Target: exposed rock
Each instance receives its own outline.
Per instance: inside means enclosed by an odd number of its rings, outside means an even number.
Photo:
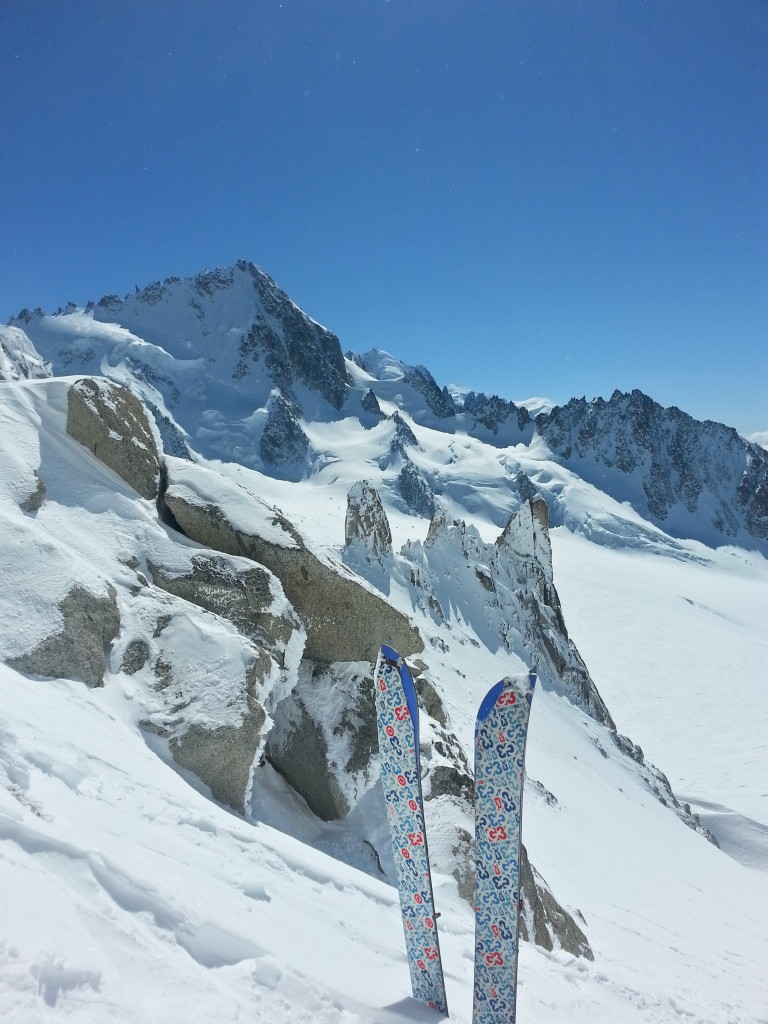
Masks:
[[[573,916],[560,906],[543,878],[529,862],[526,847],[521,845],[520,875],[523,906],[520,921],[521,937],[551,951],[556,946],[572,955],[594,961],[594,956],[586,936],[577,924]]]
[[[474,784],[472,778],[464,771],[457,767],[450,765],[437,765],[431,769],[429,774],[431,799],[444,795],[453,796],[464,800],[471,804],[474,798]]]
[[[435,497],[431,487],[418,468],[409,458],[405,457],[398,479],[398,487],[401,494],[408,507],[417,514],[432,518],[435,513]]]
[[[233,525],[212,494],[210,499],[174,484],[172,468],[169,472],[170,482],[164,499],[185,535],[208,547],[230,554],[243,555],[266,567],[277,577],[307,632],[306,657],[319,662],[354,661],[374,662],[380,645],[385,642],[408,655],[424,649],[418,630],[405,617],[340,565],[332,565],[320,560],[306,545],[296,530],[272,509],[272,520],[284,524],[269,535],[255,524],[249,533]],[[266,506],[253,496],[254,508],[260,508],[265,521],[267,514]]]
[[[35,469],[34,474],[36,481],[36,486],[34,491],[24,500],[20,504],[21,511],[30,512],[37,512],[42,505],[46,497],[46,487],[43,481],[38,475]]]
[[[372,679],[368,664],[333,665],[322,668],[304,662],[297,687],[271,712],[274,724],[265,744],[265,755],[272,765],[306,801],[311,810],[324,821],[343,818],[372,781],[371,758],[378,748]]]
[[[82,444],[145,498],[155,498],[158,492],[159,464],[157,448],[144,408],[137,398],[126,389],[104,378],[85,378],[72,385],[68,392],[67,432]]]
[[[507,444],[515,437],[518,441],[529,440],[533,430],[533,424],[528,409],[494,395],[489,397],[482,393],[471,392],[464,397],[463,410],[469,418],[468,432],[496,444],[500,440]]]
[[[196,554],[191,559],[191,572],[182,574],[168,572],[152,562],[147,563],[155,585],[190,602],[230,621],[245,635],[270,647],[278,646],[284,648],[299,623],[286,607],[279,615],[275,613],[275,587],[279,588],[270,572],[261,566],[249,565],[245,567],[219,555]]]
[[[521,908],[520,913],[520,936],[522,940],[531,942],[548,951],[558,948],[575,956],[593,960],[594,956],[586,936],[570,913],[559,904],[545,880],[530,863],[525,846],[521,844],[520,881]],[[457,882],[459,895],[474,907],[475,872],[474,867],[474,839],[466,829],[458,828],[452,850],[454,861],[453,875]]]
[[[515,482],[521,501],[533,499],[539,496],[536,488],[525,472],[519,471],[515,478]]]
[[[343,405],[349,383],[344,357],[338,339],[334,334],[312,320],[298,308],[268,275],[251,263],[239,260],[234,270],[218,272],[229,287],[235,271],[249,275],[253,283],[254,292],[264,313],[257,313],[248,332],[241,343],[241,366],[264,357],[265,363],[273,379],[288,398],[292,395],[294,381],[298,380],[321,395],[337,410]]]
[[[432,683],[426,675],[421,674],[414,677],[414,684],[420,704],[429,716],[445,728],[447,723],[447,718],[444,706],[439,694]]]
[[[347,547],[357,542],[372,560],[379,561],[392,556],[392,538],[390,526],[378,492],[364,480],[353,485],[348,494],[345,524],[345,543]]]
[[[192,458],[190,450],[186,442],[184,435],[175,423],[154,404],[146,401],[146,406],[153,416],[161,442],[163,453],[169,455],[189,460]]]
[[[91,687],[102,686],[107,665],[107,649],[119,632],[120,624],[115,589],[108,583],[106,595],[98,596],[78,585],[73,586],[58,606],[63,621],[61,630],[44,640],[29,653],[9,660],[7,664],[21,672],[51,677],[81,680]]]
[[[301,465],[305,462],[309,449],[309,440],[287,402],[279,392],[273,392],[270,398],[268,409],[268,417],[259,444],[260,458],[269,466],[276,467]]]
[[[642,514],[675,536],[689,536],[711,544],[744,532],[759,540],[768,539],[768,452],[740,437],[734,429],[711,421],[699,422],[675,407],[664,408],[637,389],[629,394],[615,391],[609,401],[576,399],[537,417],[537,427],[558,460],[567,464],[584,478],[621,500],[628,500]]]
[[[430,372],[423,366],[406,367],[404,382],[409,384],[423,395],[430,409],[438,419],[448,419],[455,416],[456,412],[455,402],[446,388],[440,389]]]
[[[240,726],[222,726],[210,729],[194,724],[190,725],[180,736],[171,737],[170,748],[175,761],[181,766],[193,772],[208,785],[214,798],[232,807],[241,813],[245,812],[254,760],[261,741],[261,733],[266,717],[264,710],[258,701],[249,695],[247,699],[248,708]]]
[[[410,446],[418,448],[419,447],[417,439],[411,428],[399,413],[395,412],[390,418],[395,425],[395,429],[390,444],[390,452],[394,455],[399,454],[407,458],[406,448]]]
[[[377,420],[386,418],[373,391],[369,388],[361,400],[361,409],[370,416]]]
[[[148,716],[141,727],[166,739],[175,762],[195,774],[209,788],[215,798],[243,813],[251,797],[252,773],[263,744],[267,702],[278,698],[295,674],[299,651],[294,644],[282,649],[276,642],[270,652],[223,625],[211,630],[208,615],[168,595],[151,590],[143,595],[139,619],[144,623],[144,636],[131,638],[123,653],[122,670],[142,674],[142,681],[154,690]],[[158,607],[170,610],[157,616]],[[187,648],[190,640],[194,646],[194,654]]]
[[[143,638],[135,638],[129,642],[123,655],[120,670],[126,674],[133,675],[142,669],[150,658],[151,652],[149,645]]]
[[[443,615],[456,603],[455,594],[462,595],[461,609],[467,623],[490,649],[501,645],[535,669],[548,685],[567,694],[574,702],[587,710],[596,720],[613,728],[612,719],[575,645],[568,638],[557,592],[554,585],[546,503],[538,498],[524,501],[494,544],[485,544],[476,529],[462,522],[450,523],[441,509],[433,517],[424,544],[410,542],[402,548],[402,555],[410,565],[410,581],[417,605],[430,613]],[[450,588],[434,565],[452,564]]]

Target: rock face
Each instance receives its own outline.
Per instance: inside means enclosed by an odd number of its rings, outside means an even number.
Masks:
[[[159,462],[156,444],[143,406],[129,391],[104,378],[89,378],[78,381],[68,391],[67,432],[92,452],[96,457],[120,476],[144,498],[153,499],[158,494]]]
[[[295,381],[299,381],[311,389],[317,391],[337,410],[342,407],[349,382],[342,351],[337,337],[306,316],[287,296],[268,275],[251,263],[239,260],[234,271],[251,276],[254,291],[262,308],[257,314],[240,344],[241,359],[238,365],[248,372],[248,362],[257,362],[263,357],[271,376],[288,398],[292,394]],[[228,280],[226,271],[224,281]]]
[[[348,494],[345,524],[345,543],[347,547],[359,545],[370,559],[381,563],[392,556],[392,538],[390,526],[378,492],[365,480],[353,485]]]
[[[119,324],[150,340],[159,332],[166,332],[173,313],[178,310],[177,329],[196,347],[207,338],[223,354],[230,380],[243,381],[254,373],[258,364],[287,400],[293,400],[295,384],[300,383],[323,396],[334,408],[339,409],[345,398],[348,381],[343,354],[336,336],[312,320],[297,307],[269,276],[250,262],[240,260],[235,266],[207,271],[185,280],[171,278],[151,284],[122,300],[114,296],[103,297],[92,311],[95,319]]]
[[[407,448],[412,447],[419,448],[418,440],[410,427],[401,415],[396,412],[390,418],[395,426],[394,432],[390,444],[390,451],[392,455],[400,455],[407,458]]]
[[[362,662],[321,666],[303,662],[295,689],[273,710],[274,725],[266,741],[265,756],[295,790],[303,796],[312,811],[323,820],[343,819],[378,777],[374,757],[378,749],[373,693],[373,681],[369,663]]]
[[[193,772],[210,787],[213,797],[245,814],[250,786],[250,778],[255,755],[259,748],[266,716],[263,707],[256,699],[247,695],[247,710],[240,726],[226,725],[210,729],[192,723],[181,735],[172,737],[170,741],[170,748],[175,761],[181,766]]]
[[[102,687],[107,666],[107,651],[119,632],[120,622],[114,587],[108,585],[106,595],[95,595],[82,587],[75,585],[58,605],[62,620],[61,630],[42,641],[36,648],[27,654],[7,660],[9,665],[21,672],[53,677],[81,680],[91,687]]]
[[[196,774],[210,789],[214,798],[243,813],[250,799],[253,770],[270,723],[266,712],[291,686],[304,645],[305,635],[277,580],[267,570],[244,559],[199,550],[168,541],[148,565],[154,586],[144,580],[129,599],[131,633],[122,637],[115,661],[137,686],[146,688],[153,696],[142,728],[165,739],[176,763]]]
[[[47,491],[44,481],[39,476],[36,469],[34,475],[36,482],[35,489],[19,504],[23,511],[28,512],[36,512],[42,505],[45,500]]]
[[[378,400],[373,391],[369,388],[361,400],[361,410],[375,421],[378,421],[384,418],[384,414],[381,409]]]
[[[417,514],[431,519],[434,515],[436,506],[434,494],[430,485],[416,465],[406,456],[403,460],[402,468],[398,477],[398,488],[403,499],[410,510]]]
[[[468,429],[473,435],[486,439],[507,444],[514,438],[517,443],[530,440],[533,434],[533,424],[528,410],[496,396],[489,397],[481,393],[471,392],[464,397],[463,410],[469,418]]]
[[[401,551],[409,564],[416,602],[439,623],[451,626],[449,609],[458,602],[463,616],[481,640],[492,650],[502,647],[518,655],[530,666],[535,668],[548,685],[568,695],[601,723],[613,727],[612,719],[565,627],[553,578],[546,503],[540,499],[527,499],[509,521],[494,545],[484,543],[475,529],[462,522],[449,523],[445,514],[439,511],[432,520],[425,542],[409,542]],[[447,564],[453,566],[450,583],[446,584],[438,567]]]
[[[576,399],[537,418],[537,427],[557,459],[620,500],[629,500],[640,513],[675,536],[690,536],[708,543],[718,543],[745,533],[758,540],[768,539],[768,452],[744,440],[733,429],[710,421],[700,422],[674,407],[665,409],[636,389],[629,394],[614,392],[609,401]]]
[[[530,863],[525,846],[522,846],[520,870],[523,905],[520,924],[521,937],[551,951],[556,945],[567,953],[593,961],[594,956],[586,936],[577,923],[574,917],[560,906],[543,878]]]
[[[243,555],[266,567],[277,577],[306,630],[307,638],[305,657],[320,662],[375,660],[380,643],[384,642],[408,653],[414,653],[424,648],[417,630],[406,617],[365,586],[341,565],[332,566],[321,560],[308,548],[298,533],[273,510],[269,510],[254,494],[253,507],[265,510],[264,518],[280,524],[267,530],[237,528],[228,516],[225,502],[218,504],[216,493],[194,492],[174,481],[174,469],[170,467],[165,502],[185,534],[200,543],[225,553]]]
[[[148,563],[154,584],[169,593],[173,594],[228,620],[244,635],[263,645],[273,647],[276,642],[282,646],[287,644],[294,629],[299,628],[298,620],[286,609],[279,615],[275,613],[275,584],[273,575],[258,565],[242,566],[221,555],[200,553],[191,557],[191,572],[181,574],[167,571],[153,562]]]
[[[309,440],[285,399],[277,392],[270,397],[267,421],[260,439],[259,450],[262,461],[273,468],[299,466],[303,465],[309,451]]]
[[[440,389],[430,372],[424,366],[414,366],[405,368],[404,382],[412,387],[423,395],[431,411],[438,419],[449,420],[456,416],[456,406],[447,388]]]

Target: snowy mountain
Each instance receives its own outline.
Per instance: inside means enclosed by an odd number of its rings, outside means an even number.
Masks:
[[[765,556],[766,455],[724,426],[698,423],[637,393],[550,409],[541,399],[518,403],[438,385],[430,372],[378,351],[344,356],[336,337],[301,312],[262,270],[244,263],[51,315],[25,311],[0,334],[0,548],[5,586],[0,594],[0,909],[0,980],[5,1020],[186,1021],[208,1015],[231,1020],[377,1022],[437,1019],[411,998],[379,773],[371,666],[382,641],[408,657],[421,703],[423,781],[451,1019],[470,1021],[473,945],[472,776],[473,722],[481,697],[497,678],[535,666],[539,676],[528,749],[519,1013],[521,1021],[763,1021],[762,969],[768,949],[768,819],[763,775],[768,718],[764,695],[768,583]]]
[[[168,450],[184,456],[188,446],[207,457],[234,461],[273,476],[299,480],[338,458],[327,425],[356,419],[361,439],[369,429],[380,444],[365,444],[378,466],[375,485],[388,487],[393,463],[399,459],[396,488],[412,510],[431,516],[439,503],[458,517],[477,510],[463,500],[464,439],[475,439],[497,450],[496,464],[484,490],[493,492],[494,520],[501,528],[512,505],[520,473],[528,475],[549,505],[551,523],[589,531],[591,539],[638,544],[655,540],[645,526],[660,527],[668,537],[697,539],[711,546],[730,541],[768,552],[768,453],[721,424],[697,422],[676,408],[665,409],[640,392],[587,402],[584,398],[550,410],[541,398],[521,403],[438,385],[427,368],[410,366],[381,351],[343,357],[338,338],[305,315],[264,272],[244,260],[231,267],[149,285],[124,299],[109,295],[81,310],[71,305],[52,316],[23,310],[7,330],[21,330],[57,373],[101,373],[131,388],[151,408]],[[583,522],[572,492],[587,483],[618,502],[599,524]],[[427,465],[414,435],[390,437],[394,413],[399,424],[412,424],[443,434],[441,463]]]

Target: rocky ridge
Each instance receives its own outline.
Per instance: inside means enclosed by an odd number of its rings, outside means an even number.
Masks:
[[[337,337],[304,314],[266,273],[245,260],[233,266],[154,283],[125,297],[107,296],[80,309],[71,304],[51,317],[24,309],[5,331],[14,332],[14,351],[40,352],[39,365],[22,361],[21,376],[45,371],[46,360],[56,373],[99,373],[102,365],[149,406],[169,451],[184,457],[191,450],[289,479],[304,479],[323,465],[330,455],[312,440],[312,424],[356,416],[364,430],[372,432],[385,416],[397,415],[400,425],[392,443],[404,458],[395,487],[413,513],[431,518],[441,490],[407,449],[420,446],[413,428],[434,430],[448,439],[464,433],[502,451],[544,440],[550,460],[598,487],[672,537],[697,539],[708,545],[736,542],[764,549],[768,543],[768,453],[721,424],[697,422],[676,408],[665,409],[640,392],[614,393],[608,401],[577,399],[532,418],[526,409],[496,395],[452,392],[439,385],[426,367],[409,365],[378,351],[344,357]],[[553,520],[581,529],[580,524],[559,508],[559,497],[547,471],[536,489],[549,502]],[[606,543],[625,543],[627,535],[643,534],[632,525],[608,532]],[[526,460],[505,454],[514,477]],[[502,495],[510,481],[502,471],[495,485]],[[388,464],[381,453],[382,474]]]

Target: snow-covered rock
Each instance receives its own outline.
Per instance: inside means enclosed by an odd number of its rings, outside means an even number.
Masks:
[[[51,376],[51,367],[43,360],[22,328],[18,326],[0,326],[0,382],[44,378]]]
[[[188,537],[222,552],[245,555],[275,574],[302,622],[307,634],[305,657],[321,662],[375,660],[380,642],[386,642],[408,653],[419,652],[423,647],[418,631],[405,616],[357,578],[341,563],[321,559],[306,543],[299,533],[277,510],[268,508],[261,499],[241,486],[227,485],[217,474],[198,470],[177,460],[169,460],[168,485],[163,497],[176,522]],[[192,479],[194,490],[185,484]],[[260,527],[268,521],[266,529]]]
[[[711,421],[699,422],[675,407],[666,409],[636,389],[628,395],[615,390],[609,401],[577,399],[536,418],[538,429],[557,459],[620,500],[629,501],[635,509],[674,536],[689,536],[711,545],[735,538],[768,540],[768,456],[762,448],[741,438],[733,429]]]

